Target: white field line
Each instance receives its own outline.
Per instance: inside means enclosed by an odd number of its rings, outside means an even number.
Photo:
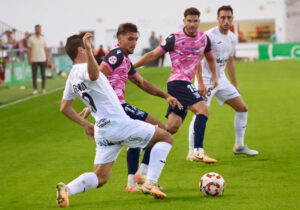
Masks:
[[[0,104],[0,109],[3,108],[11,106],[22,102],[25,101],[38,97],[45,95],[50,94],[59,90],[61,90],[65,88],[63,87],[58,87],[60,88],[53,89],[44,94],[40,94],[26,97],[12,102],[7,104],[1,105]]]

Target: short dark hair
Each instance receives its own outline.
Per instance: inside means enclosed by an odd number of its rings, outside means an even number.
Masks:
[[[82,39],[85,34],[86,33],[82,33],[80,34],[73,35],[69,37],[68,37],[66,42],[65,49],[66,52],[73,62],[76,57],[77,57],[78,51],[78,47],[86,48],[84,46],[83,40]]]
[[[196,15],[200,17],[200,12],[197,8],[191,7],[192,8],[187,8],[184,12],[184,17],[187,17],[189,15]]]
[[[41,26],[42,25],[38,24],[34,26],[36,27],[34,28],[41,27]]]
[[[227,11],[231,11],[232,15],[233,14],[233,10],[231,6],[229,5],[226,5],[222,6],[218,9],[217,14],[219,17],[219,14],[222,10]]]
[[[138,33],[138,30],[136,25],[132,23],[122,23],[124,24],[120,24],[118,28],[117,35],[116,33],[117,37],[120,35],[124,35],[131,32],[136,33]]]

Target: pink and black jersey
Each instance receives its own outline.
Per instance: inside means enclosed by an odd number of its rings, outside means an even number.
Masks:
[[[169,51],[172,65],[172,69],[171,74],[168,80],[170,82],[176,80],[180,80],[185,81],[192,82],[194,76],[198,66],[201,58],[204,53],[212,53],[210,41],[207,35],[199,30],[197,32],[197,36],[189,36],[185,34],[184,29],[168,36],[163,44],[158,47],[164,53]]]
[[[112,49],[105,57],[102,63],[100,63],[104,65],[110,70],[111,74],[107,77],[112,87],[116,93],[118,97],[121,104],[125,104],[126,103],[124,97],[125,92],[125,88],[127,81],[128,78],[134,77],[138,74],[135,70],[130,60],[127,56],[125,56],[121,48],[117,47],[117,48]]]

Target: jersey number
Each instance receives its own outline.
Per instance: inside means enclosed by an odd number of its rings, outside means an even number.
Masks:
[[[97,112],[97,109],[93,100],[93,99],[88,93],[84,92],[83,94],[82,92],[82,96],[83,100],[84,100],[89,103],[91,107],[91,111],[95,113]]]

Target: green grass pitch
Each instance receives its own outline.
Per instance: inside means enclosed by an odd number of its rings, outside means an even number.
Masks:
[[[234,141],[234,130],[233,125],[234,111],[226,105],[220,107],[214,98],[210,110],[210,116],[208,121],[204,144],[207,153],[219,161],[213,165],[208,165],[201,163],[189,162],[185,160],[188,149],[188,127],[193,114],[189,113],[178,133],[174,137],[174,145],[168,157],[166,165],[159,181],[168,197],[164,200],[157,200],[150,196],[138,193],[128,195],[124,192],[127,181],[127,171],[125,154],[126,148],[122,151],[114,166],[111,178],[103,188],[93,190],[70,197],[70,208],[75,209],[191,209],[300,209],[300,108],[300,60],[285,61],[242,63],[236,63],[236,73],[242,96],[249,108],[248,123],[245,140],[249,147],[259,150],[260,154],[256,157],[234,156],[232,152]],[[62,91],[58,91],[51,94],[45,95],[14,105],[0,109],[0,209],[57,209],[55,202],[55,185],[61,181],[67,183],[81,174],[92,170],[95,150],[95,145],[93,141],[88,141],[83,129],[62,115],[59,111],[59,107]],[[147,94],[135,87],[129,82],[126,91],[126,99],[128,103],[148,112],[165,123],[164,117],[167,105],[164,100]],[[204,196],[199,192],[198,183],[201,176],[208,172],[216,172],[221,174],[226,182],[226,188],[223,196],[214,198]],[[165,90],[170,68],[151,68],[139,70],[143,77]],[[77,99],[74,104],[76,110],[80,112],[84,105]]]

